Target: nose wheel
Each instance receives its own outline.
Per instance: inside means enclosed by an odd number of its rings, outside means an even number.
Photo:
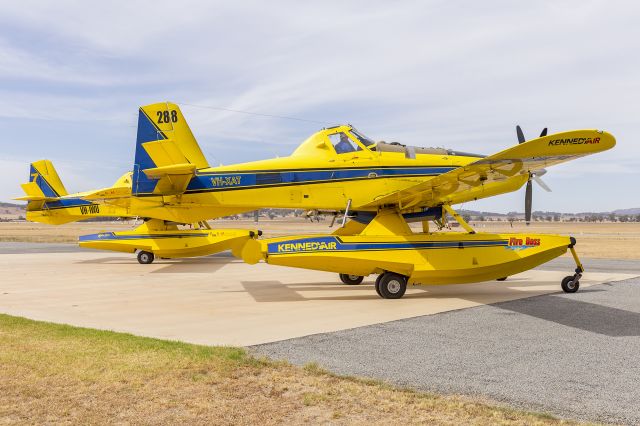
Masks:
[[[567,293],[574,293],[578,291],[579,287],[579,279],[581,276],[581,274],[577,273],[575,275],[566,277],[562,280],[561,285],[562,290]]]

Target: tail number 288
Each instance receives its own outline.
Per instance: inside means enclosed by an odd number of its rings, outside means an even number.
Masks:
[[[157,118],[157,123],[161,124],[164,123],[174,123],[178,122],[177,110],[172,110],[170,111],[166,110],[164,111],[158,111],[156,112]]]

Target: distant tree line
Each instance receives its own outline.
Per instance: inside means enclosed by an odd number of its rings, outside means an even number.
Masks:
[[[537,222],[590,222],[594,223],[601,222],[640,222],[640,214],[634,215],[619,215],[611,213],[599,214],[564,214],[552,212],[545,213],[537,212],[532,212],[532,221]],[[468,212],[461,212],[462,217],[466,222],[476,221],[483,222],[502,221],[515,222],[524,220],[523,214],[514,212],[504,215],[486,213],[476,214]],[[257,216],[261,219],[268,219],[273,220],[279,218],[291,218],[303,216],[306,210],[296,209],[260,209]],[[257,211],[252,211],[226,217],[226,219],[254,219]],[[325,220],[325,216],[308,216],[307,218],[312,221]],[[454,220],[447,215],[448,221]]]
[[[572,215],[563,215],[559,214],[547,215],[536,215],[535,212],[532,216],[532,222],[589,222],[593,223],[602,222],[619,222],[623,223],[630,222],[640,222],[640,214],[634,215],[598,214]],[[463,215],[463,218],[467,221],[507,221],[511,222],[524,220],[523,215],[519,214],[520,215],[510,215],[503,217],[486,217],[483,215],[476,216],[472,215]]]

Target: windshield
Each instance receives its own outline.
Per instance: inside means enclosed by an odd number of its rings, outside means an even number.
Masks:
[[[340,132],[328,136],[337,154],[342,154],[346,153],[353,152],[360,149],[360,147],[355,145],[344,132]]]
[[[351,128],[351,133],[365,146],[369,146],[375,144],[375,142],[363,134],[358,131],[354,128]]]

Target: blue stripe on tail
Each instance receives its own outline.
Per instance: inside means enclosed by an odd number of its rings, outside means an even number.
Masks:
[[[53,197],[57,198],[61,196],[55,191],[55,190],[38,171],[32,164],[30,167],[30,175],[29,182],[35,182],[42,191],[46,197]]]
[[[148,179],[142,170],[156,167],[156,165],[141,144],[152,141],[163,140],[167,138],[155,125],[140,107],[139,114],[135,155],[132,183],[132,193],[135,195],[139,193],[152,193],[158,181],[156,180]]]

